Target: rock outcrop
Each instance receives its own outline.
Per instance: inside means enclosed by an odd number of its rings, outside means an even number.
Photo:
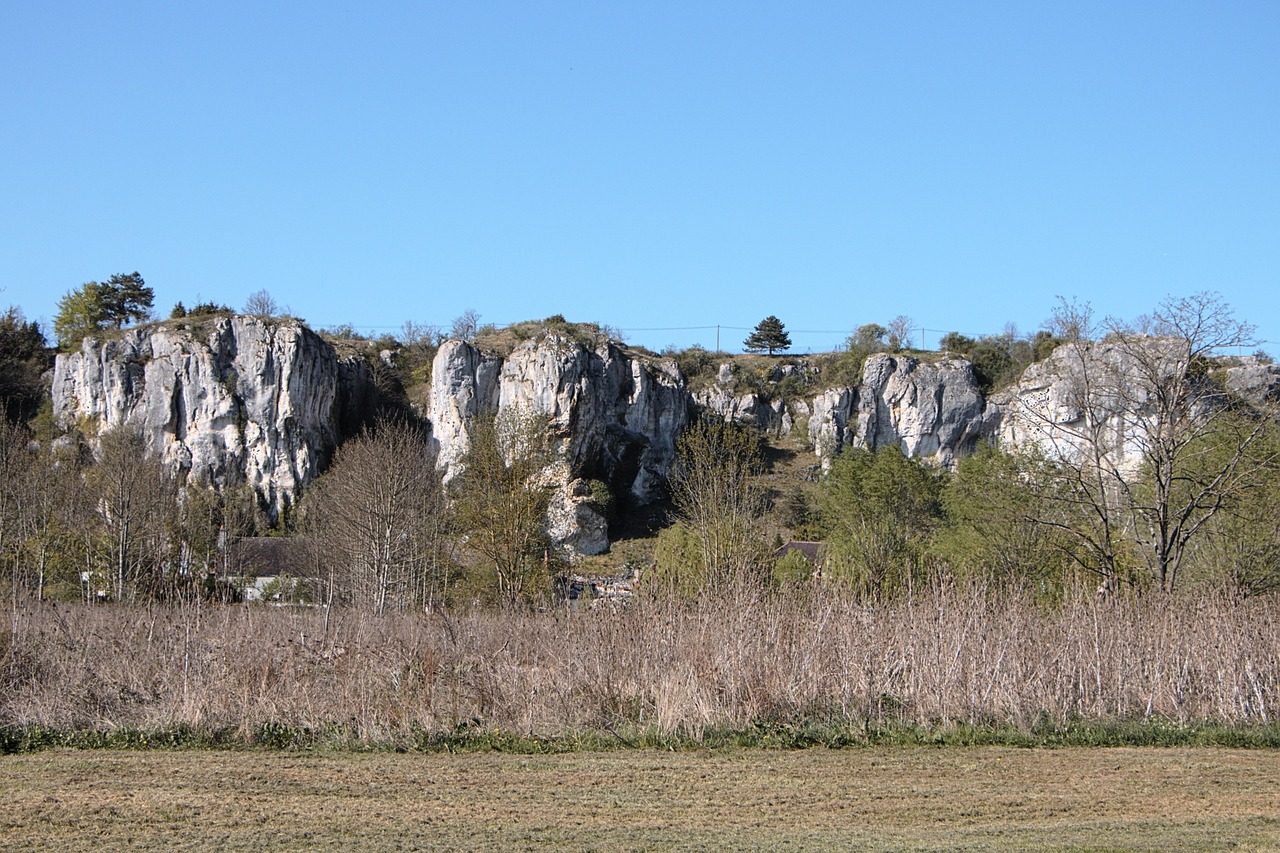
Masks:
[[[704,411],[728,421],[754,427],[767,434],[776,437],[789,435],[795,422],[782,399],[769,399],[756,392],[734,393],[732,373],[722,369],[717,382],[693,395],[694,402]]]
[[[1280,402],[1280,365],[1272,363],[1265,363],[1256,356],[1248,356],[1237,359],[1237,363],[1226,368],[1224,384],[1227,390],[1257,406],[1274,406]]]
[[[1150,435],[1159,428],[1165,413],[1157,398],[1170,381],[1181,383],[1191,365],[1184,342],[1153,337],[1131,339],[1122,343],[1104,342],[1060,345],[1049,357],[1028,367],[1016,384],[992,396],[989,406],[997,443],[1004,449],[1032,451],[1049,458],[1075,462],[1085,455],[1098,455],[1100,462],[1123,477],[1135,476],[1146,457]],[[1210,385],[1188,384],[1190,408],[1221,405],[1219,391]]]
[[[993,427],[986,415],[984,401],[967,360],[948,358],[935,363],[924,363],[913,357],[880,353],[867,357],[861,382],[857,388],[830,388],[816,396],[809,422],[809,439],[824,464],[847,446],[875,449],[898,445],[906,455],[951,468],[959,458],[970,452]]]
[[[560,542],[569,542],[578,553],[596,553],[607,548],[603,522],[582,495],[582,486],[568,481],[568,477],[602,480],[618,495],[628,495],[639,505],[659,498],[675,456],[675,440],[689,419],[690,399],[677,368],[671,361],[632,357],[611,343],[593,349],[551,334],[539,341],[526,341],[505,358],[486,356],[464,341],[448,341],[439,348],[433,366],[429,418],[446,478],[452,478],[468,444],[468,423],[475,415],[517,411],[545,417],[567,480],[553,505],[552,533]]]
[[[118,338],[87,338],[78,352],[58,355],[52,375],[53,416],[63,428],[79,427],[91,440],[102,432],[121,427],[140,430],[157,456],[189,480],[220,487],[249,484],[273,518],[324,466],[347,426],[358,423],[372,389],[364,362],[340,360],[332,347],[298,321],[238,316],[140,327],[123,332]]]
[[[547,471],[547,479],[554,486],[547,514],[547,535],[568,557],[603,553],[610,548],[608,523],[595,500],[589,480],[574,478],[566,463],[559,461]]]
[[[569,554],[601,553],[609,545],[598,480],[624,508],[663,498],[679,435],[697,409],[783,437],[806,422],[808,438],[824,464],[845,448],[898,446],[907,455],[949,468],[987,437],[1009,448],[1033,446],[1046,453],[1070,453],[1084,418],[1081,351],[1060,347],[1050,358],[1029,368],[1018,383],[984,401],[968,362],[954,357],[928,363],[907,355],[871,354],[857,387],[831,387],[800,399],[740,391],[730,364],[722,367],[715,383],[693,394],[673,361],[630,352],[612,343],[589,346],[557,333],[521,343],[506,357],[485,354],[466,342],[442,343],[435,357],[425,413],[446,479],[454,477],[467,447],[469,425],[477,415],[519,411],[543,417],[557,456],[544,475],[553,492],[547,529]],[[116,426],[140,430],[158,456],[191,481],[222,487],[248,484],[274,516],[322,471],[335,447],[372,415],[377,396],[367,363],[361,358],[346,359],[298,321],[231,316],[152,325],[85,341],[78,352],[58,356],[52,378],[53,415],[64,428],[77,428],[92,438]],[[1222,365],[1221,387],[1259,405],[1280,401],[1280,367],[1243,357]],[[1132,420],[1114,419],[1117,467],[1133,467],[1142,456]],[[1120,377],[1133,366],[1113,347],[1099,343],[1087,351],[1089,369]],[[801,366],[782,367],[759,380],[771,388],[813,387],[810,383],[783,382]],[[380,364],[394,370],[395,353],[383,352]]]
[[[1071,459],[1083,452],[1086,410],[1093,409],[1091,414],[1099,419],[1098,430],[1114,448],[1114,459],[1119,469],[1126,470],[1141,461],[1141,449],[1130,446],[1133,437],[1124,438],[1122,421],[1112,418],[1109,430],[1106,422],[1111,413],[1087,404],[1084,391],[1089,385],[1085,369],[1108,360],[1116,365],[1121,356],[1113,349],[1086,351],[1066,345],[1058,347],[1047,359],[1029,366],[1016,384],[993,395],[989,405],[996,425],[996,442],[1005,449],[1037,452],[1049,458]]]
[[[439,348],[433,361],[427,414],[431,422],[433,439],[437,448],[439,464],[446,469],[448,479],[456,472],[456,464],[467,448],[467,423],[478,415],[497,411],[499,399],[498,375],[502,367],[502,358],[484,355],[469,343],[454,340],[443,343]]]

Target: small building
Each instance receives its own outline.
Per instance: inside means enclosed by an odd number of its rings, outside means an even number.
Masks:
[[[265,601],[287,603],[315,603],[320,599],[321,585],[314,576],[314,566],[309,541],[300,537],[242,537],[230,541],[226,546],[223,579],[237,586],[241,591],[244,601]]]

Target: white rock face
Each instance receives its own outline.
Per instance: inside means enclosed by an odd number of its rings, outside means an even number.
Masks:
[[[440,346],[433,362],[428,412],[438,453],[438,462],[451,476],[457,461],[467,449],[466,423],[475,415],[497,411],[499,397],[497,377],[502,365],[501,358],[483,356],[477,349],[462,341],[450,340]]]
[[[983,435],[985,401],[978,389],[969,362],[959,359],[947,359],[926,365],[911,357],[877,354],[867,358],[857,397],[857,419],[854,438],[870,449],[897,443],[907,456],[925,459],[948,468],[953,467],[957,457],[970,453]]]
[[[1229,367],[1226,372],[1225,385],[1228,390],[1258,406],[1274,405],[1280,401],[1280,365],[1264,363],[1255,356],[1248,356],[1238,359],[1239,364]]]
[[[998,443],[1003,449],[1033,451],[1052,459],[1075,461],[1083,454],[1100,450],[1105,465],[1125,477],[1136,475],[1143,461],[1154,416],[1146,404],[1154,375],[1181,375],[1186,368],[1183,348],[1158,339],[1147,340],[1141,361],[1124,348],[1105,343],[1059,346],[1047,359],[1029,366],[1017,384],[993,396],[989,406]]]
[[[831,388],[814,398],[808,432],[816,453],[826,463],[846,446],[874,449],[898,445],[905,455],[950,468],[991,430],[984,412],[984,402],[967,361],[949,358],[929,365],[909,356],[878,354],[867,357],[858,388]]]
[[[455,475],[457,462],[466,450],[468,423],[475,415],[513,410],[546,416],[560,462],[574,474],[561,476],[566,489],[550,525],[560,542],[571,542],[578,553],[596,553],[607,549],[607,537],[602,536],[603,519],[575,495],[569,476],[606,481],[617,495],[629,492],[639,504],[658,499],[675,456],[675,440],[689,419],[690,399],[678,370],[671,361],[633,359],[611,343],[594,350],[562,337],[550,336],[538,342],[526,341],[504,359],[484,356],[468,343],[454,340],[441,345],[433,365],[429,417],[440,460],[448,479]]]
[[[854,446],[855,434],[849,423],[855,409],[856,389],[845,387],[827,389],[816,396],[812,404],[812,412],[809,422],[809,438],[817,456],[827,465],[845,446]]]
[[[273,516],[317,474],[336,445],[346,404],[356,405],[369,380],[361,364],[340,362],[332,347],[296,320],[265,321],[255,317],[216,317],[205,322],[142,327],[126,331],[118,340],[85,339],[79,352],[58,355],[52,376],[53,415],[62,427],[87,426],[91,437],[119,426],[140,430],[158,457],[188,478],[218,487],[246,483],[257,492]]]
[[[547,534],[571,561],[577,556],[603,553],[609,549],[608,520],[594,507],[589,483],[582,479],[572,479],[567,464],[560,462],[549,472],[549,477],[555,484],[547,515]]]
[[[703,410],[712,413],[726,421],[754,427],[774,437],[789,435],[793,424],[793,419],[782,400],[768,400],[753,392],[735,395],[725,386],[717,384],[697,392],[693,399]]]
[[[620,437],[625,439],[610,456],[614,465],[623,472],[635,469],[636,475],[630,491],[640,503],[648,502],[662,495],[665,489],[667,476],[676,459],[676,441],[690,419],[692,410],[690,398],[679,370],[672,360],[645,363],[633,360],[630,365],[630,380],[627,390],[624,422]],[[639,436],[639,444],[629,444],[630,436]]]

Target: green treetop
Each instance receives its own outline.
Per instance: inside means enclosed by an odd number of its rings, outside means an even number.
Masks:
[[[141,321],[150,316],[154,295],[152,288],[148,287],[139,273],[113,275],[106,283],[91,281],[67,293],[60,301],[54,323],[54,331],[60,348],[65,350],[74,347],[86,336],[112,326],[119,329],[130,320]]]
[[[773,355],[776,351],[782,351],[790,348],[791,341],[784,328],[783,324],[776,316],[770,315],[760,322],[744,343],[744,348],[751,352],[758,352],[767,351],[769,355]]]

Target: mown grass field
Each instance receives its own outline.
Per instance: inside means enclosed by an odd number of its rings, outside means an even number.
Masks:
[[[840,750],[729,750],[588,752],[541,756],[488,753],[324,753],[253,751],[167,751],[55,750],[0,758],[0,847],[9,850],[297,850],[324,849],[404,850],[911,849],[1187,850],[1266,850],[1280,848],[1280,751],[1179,748],[1020,749],[996,747],[871,747]]]

